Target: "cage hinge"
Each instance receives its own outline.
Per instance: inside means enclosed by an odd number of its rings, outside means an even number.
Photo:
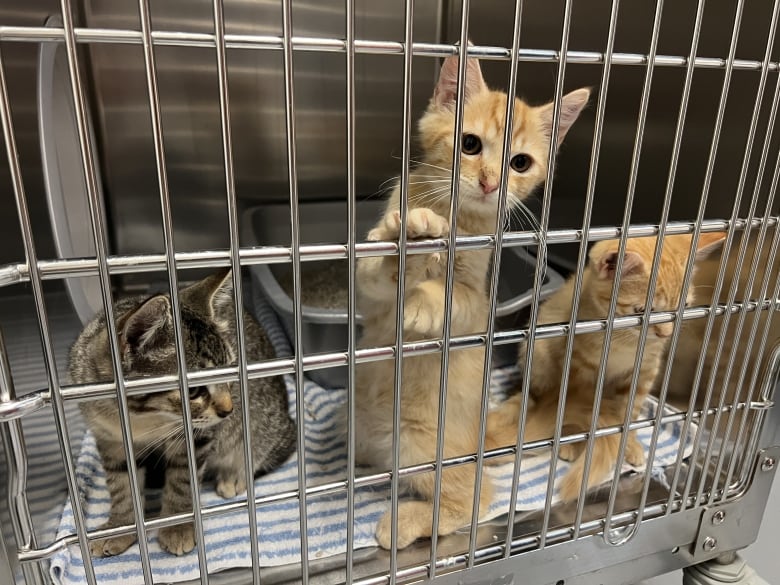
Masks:
[[[750,483],[740,496],[728,502],[704,508],[700,521],[697,537],[692,546],[691,555],[694,562],[698,563],[745,547],[756,539],[774,475],[780,463],[780,446],[775,446],[759,451],[753,466]]]

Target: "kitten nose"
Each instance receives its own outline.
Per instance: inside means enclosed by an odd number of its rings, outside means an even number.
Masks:
[[[484,194],[489,194],[497,190],[498,186],[498,182],[493,179],[481,178],[479,182],[481,187]]]
[[[219,417],[223,418],[229,415],[233,410],[233,405],[231,397],[229,392],[225,392],[220,395],[214,398],[213,403],[215,412]]]

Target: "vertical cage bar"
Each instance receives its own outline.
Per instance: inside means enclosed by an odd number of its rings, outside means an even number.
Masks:
[[[735,22],[726,63],[724,78],[715,121],[715,126],[711,143],[699,207],[696,217],[684,282],[689,283],[693,269],[696,247],[699,237],[708,199],[711,182],[725,111],[731,80],[737,43],[744,4],[744,0],[739,0],[736,11]],[[681,434],[681,441],[686,441],[695,410],[696,399],[698,394],[699,377],[702,371],[698,370],[697,376],[694,382]],[[666,511],[667,515],[671,513],[684,458],[684,449],[679,449],[676,459]],[[734,222],[729,227],[726,244],[729,244],[734,232]],[[712,310],[706,327],[710,330],[716,313]],[[687,486],[682,499],[681,508],[685,507],[688,494]],[[698,441],[694,440],[693,450],[694,460],[698,449]],[[704,413],[698,423],[699,430],[704,423]],[[684,287],[681,296],[687,296],[688,288]],[[688,473],[691,479],[694,474]],[[727,249],[724,244],[724,254]],[[705,332],[705,339],[709,334]],[[670,367],[671,361],[666,366]]]
[[[729,228],[727,237],[723,247],[721,262],[713,291],[713,299],[719,299],[725,277],[725,264],[730,252],[736,230],[733,223],[739,216],[739,209],[743,192],[738,190],[734,203],[731,218],[732,224]],[[698,392],[704,370],[705,361],[715,319],[715,313],[711,311],[706,324],[702,342],[702,346],[696,368],[693,387]],[[699,449],[712,399],[714,384],[708,383],[705,392],[704,406],[698,425],[693,444],[694,462],[698,459]],[[706,475],[707,463],[706,458],[709,457],[711,444],[707,445],[702,463],[701,481],[699,487],[703,488]],[[694,474],[689,472],[683,493],[683,502],[686,502],[693,486]],[[738,38],[741,22],[742,10],[742,2],[738,7],[739,13],[734,25],[733,40],[735,44]],[[728,311],[723,315],[723,332],[728,323],[730,315]],[[697,490],[693,506],[698,506],[701,492]],[[722,348],[723,336],[720,336],[718,351]],[[715,416],[715,425],[720,420],[719,411]],[[750,225],[746,227],[745,235],[749,235]],[[718,152],[713,152],[713,163]],[[708,381],[714,381],[714,375],[709,377]],[[752,205],[751,216],[756,206]],[[716,368],[711,371],[713,375]]]
[[[71,501],[79,546],[84,562],[85,576],[89,585],[97,585],[87,537],[86,519],[80,497],[73,456],[70,450],[70,438],[66,423],[66,417],[49,325],[27,201],[16,142],[3,59],[0,52],[0,115],[19,222],[21,229],[27,267],[30,273],[30,283],[37,314],[47,380],[51,393],[52,407],[59,445],[64,464],[68,489]]]
[[[286,138],[291,214],[291,248],[293,275],[294,351],[296,402],[296,409],[298,421],[298,456],[297,460],[301,557],[301,578],[304,585],[308,585],[309,575],[307,512],[305,453],[305,409],[303,375],[302,320],[301,293],[300,226],[298,193],[294,82],[292,35],[292,0],[282,0],[283,53]]]
[[[405,0],[404,54],[402,154],[400,181],[400,217],[398,271],[398,277],[396,303],[396,330],[394,364],[393,430],[392,437],[391,504],[391,532],[390,585],[395,585],[398,571],[397,558],[399,479],[401,406],[403,363],[402,347],[403,342],[404,304],[406,254],[407,236],[406,230],[408,210],[409,181],[411,149],[411,81],[413,53],[412,49],[413,35],[414,0]]]
[[[757,94],[737,192],[742,193],[746,183],[749,162],[761,107],[772,50],[776,36],[780,3],[775,0]],[[748,218],[752,217],[758,202],[760,188],[763,178],[772,138],[780,93],[780,76],[778,76],[758,167],[757,178],[753,191]],[[766,236],[768,224],[775,196],[775,191],[770,191],[766,204],[763,219],[753,252],[747,282],[742,295],[750,298]],[[713,487],[708,498],[711,505],[714,501],[719,478],[727,451],[725,447],[737,414],[736,409],[742,390],[741,384],[744,378],[744,367],[738,382],[735,386],[736,390],[733,401],[733,408],[729,414],[722,444],[713,476]],[[750,225],[748,225],[741,240],[738,259],[729,293],[729,304],[735,300],[743,267],[740,260],[744,258],[749,246],[750,236]],[[738,344],[733,343],[721,389],[721,406],[724,402],[737,354]],[[747,314],[748,304],[743,297],[735,334],[729,336],[735,341],[740,339]],[[754,320],[754,326],[747,340],[743,361],[746,365],[752,348],[758,321]],[[710,376],[710,384],[714,384],[721,355],[718,355]],[[721,338],[725,340],[728,322],[724,321],[721,332]],[[724,268],[728,268],[728,257],[723,257],[722,264]],[[747,401],[752,394],[752,387],[748,387]],[[728,484],[724,484],[724,498],[728,487]],[[712,433],[709,448],[710,448],[715,435]],[[763,311],[757,308],[756,315],[760,315]]]
[[[510,216],[507,208],[509,167],[512,143],[519,51],[523,4],[523,0],[515,0],[515,12],[513,22],[513,39],[510,53],[511,59],[506,102],[504,131],[502,145],[502,158],[495,232],[493,236],[494,243],[492,264],[490,272],[489,291],[489,308],[486,333],[486,344],[483,365],[482,398],[481,402],[475,480],[469,541],[468,568],[473,568],[476,547],[477,527],[479,519],[480,499],[480,489],[483,473],[487,413],[489,404],[492,368],[493,340],[495,329],[499,274],[501,262],[504,222]]]
[[[356,213],[355,154],[355,9],[354,0],[345,0],[346,54],[345,66],[346,84],[346,134],[348,242],[348,323],[347,408],[348,412],[347,455],[347,518],[346,585],[351,585],[353,580],[355,515],[355,388],[356,382],[355,351],[357,342],[356,329],[356,260],[355,247],[357,235]]]
[[[758,119],[760,113],[777,22],[777,12],[778,4],[776,0],[774,7],[764,60],[762,64],[761,76],[755,102],[739,179],[732,217],[736,219],[739,214],[739,208],[743,195]],[[726,392],[721,391],[711,433],[705,450],[702,471],[696,497],[697,502],[704,490],[709,461],[722,414],[721,410],[725,404]],[[739,281],[749,242],[752,226],[749,222],[741,236],[736,269],[727,297],[727,306],[732,306],[736,296]],[[724,314],[718,338],[715,360],[710,369],[707,390],[708,396],[712,395],[732,313],[728,311]],[[718,299],[727,269],[730,248],[725,245],[719,268],[719,273],[713,298]],[[727,363],[723,391],[727,385],[733,365],[733,353]],[[742,316],[738,321],[734,338],[739,340],[744,322],[744,311],[740,311]],[[729,416],[723,447],[720,452],[719,463],[725,450],[725,444],[734,417]],[[748,217],[753,218],[759,199],[754,196],[750,203]],[[748,290],[749,291],[756,273],[750,272]],[[741,388],[734,395],[734,405],[738,403]],[[713,475],[713,490],[717,483],[717,476]],[[703,344],[703,355],[706,355],[706,344]],[[710,503],[714,493],[710,493]],[[768,126],[767,133],[773,128]]]
[[[527,347],[523,369],[521,413],[518,421],[516,449],[510,495],[510,507],[507,522],[507,544],[504,551],[506,558],[510,555],[511,543],[514,530],[514,511],[522,460],[522,446],[530,389],[530,374],[532,366],[538,314],[541,296],[541,290],[546,269],[545,263],[540,261],[540,253],[535,268],[533,294],[530,312],[528,331],[526,339]],[[538,235],[538,247],[540,252],[546,249],[546,234],[548,230],[555,162],[556,158],[562,95],[571,20],[572,0],[567,0],[565,4],[560,48],[554,95],[552,123],[548,153],[548,165],[542,200],[541,218]],[[546,530],[542,529],[539,545],[540,549],[545,547]],[[551,506],[549,499],[545,504],[545,510]]]
[[[35,534],[26,494],[28,469],[22,425],[20,420],[13,420],[0,425],[0,440],[6,455],[7,471],[7,501],[12,530],[18,549],[28,549],[37,548]],[[19,565],[27,585],[44,584],[43,568],[39,562],[32,565],[26,563]],[[5,550],[0,550],[0,578],[3,574],[3,561],[8,559],[9,563],[7,569],[10,575],[9,582],[14,584],[12,567],[8,558]],[[3,539],[2,531],[0,531],[0,546]]]
[[[546,233],[549,227],[549,218],[552,195],[552,184],[557,153],[561,106],[571,23],[571,14],[572,2],[567,0],[564,11],[562,36],[554,97],[554,108],[548,158],[547,176],[544,189],[539,249],[546,247]],[[546,266],[541,262],[537,262],[535,269],[531,324],[529,328],[527,349],[523,381],[523,392],[529,392],[533,359],[533,347],[537,323],[541,292]],[[565,403],[561,399],[556,416],[556,427],[553,434],[558,436],[558,444],[554,440],[547,485],[545,503],[540,531],[539,548],[545,548],[551,511],[556,462]],[[519,474],[519,468],[515,468],[514,473]]]
[[[761,373],[762,378],[759,396],[759,400],[766,402],[773,401],[777,392],[776,388],[778,384],[775,368],[776,366],[777,352],[780,348],[780,341],[773,339],[773,348],[766,353],[770,357],[766,364],[766,368],[762,373],[760,361],[754,364],[754,375]],[[762,423],[765,417],[765,410],[760,410],[755,413],[754,422],[751,432],[747,440],[745,453],[756,453],[759,447],[758,442],[762,434],[763,427]],[[774,290],[768,310],[770,315],[780,309],[780,272],[776,279]],[[741,463],[740,478],[747,478],[750,471],[750,457],[743,457]],[[761,341],[760,353],[762,356],[772,321],[767,319]]]
[[[759,320],[753,319],[750,334],[747,339],[738,382],[734,385],[735,391],[731,410],[728,415],[727,424],[722,436],[721,447],[713,475],[713,485],[708,498],[708,504],[712,505],[716,499],[719,480],[727,454],[726,448],[737,413],[737,407],[740,403],[739,398],[742,392],[742,384],[757,331]],[[766,231],[767,224],[763,223],[758,237],[750,269],[748,282],[745,291],[751,291],[757,271],[760,257],[766,237]],[[756,389],[752,386],[748,386],[744,402],[744,412],[735,436],[734,445],[736,449],[738,439],[741,435],[750,409],[748,406],[753,399]],[[728,494],[736,451],[732,448],[720,501],[725,500]],[[725,377],[720,389],[722,396],[726,395],[730,380],[733,363],[736,358],[738,346],[734,345]],[[740,319],[737,329],[737,333],[730,337],[734,340],[740,340],[742,327],[747,314],[748,303],[747,299],[742,299],[742,307],[739,315]],[[764,277],[761,294],[756,298],[759,305],[755,311],[756,315],[761,315],[765,311],[761,308],[768,283],[768,279]],[[764,221],[769,217],[771,207],[770,203],[774,201],[774,193],[770,193]],[[774,260],[777,239],[773,237],[773,244],[770,250],[770,260]],[[767,262],[766,267],[772,266],[771,262]]]
[[[575,338],[574,334],[581,299],[583,275],[586,268],[588,239],[595,193],[607,98],[619,9],[619,0],[613,0],[607,43],[604,55],[604,68],[599,93],[589,168],[585,207],[581,229],[582,237],[579,247],[572,301],[572,306],[561,378],[561,402],[565,401]],[[580,533],[585,501],[584,495],[587,490],[587,481],[591,459],[586,458],[583,478],[575,514],[572,539],[576,540]],[[592,445],[595,429],[591,427],[587,445]],[[560,427],[556,422],[557,441],[560,442]]]
[[[25,549],[37,548],[37,540],[27,498],[27,480],[28,466],[23,429],[21,420],[16,419],[0,425],[0,434],[6,455],[7,470],[8,508],[13,534],[18,548]],[[16,399],[16,394],[2,330],[0,330],[0,404],[9,402]],[[43,583],[44,576],[40,563],[33,565],[21,564],[21,570],[28,585]],[[2,71],[4,65],[0,62],[0,83],[3,87],[0,91],[5,91],[5,82]]]
[[[730,486],[738,459],[737,454],[742,453],[742,445],[747,423],[751,409],[745,408],[742,414],[736,436],[724,485],[724,490],[721,500],[725,500]],[[769,254],[764,267],[765,272],[762,280],[761,291],[757,298],[761,300],[765,298],[771,281],[772,268],[775,264],[775,260],[780,240],[780,229],[775,227]],[[774,300],[766,312],[766,322],[758,346],[757,356],[763,356],[772,320]],[[758,359],[754,365],[750,381],[747,386],[750,390],[749,402],[755,394],[757,389],[757,378],[762,360]],[[780,153],[778,153],[770,189],[770,197],[774,199],[780,175]],[[757,310],[754,316],[749,338],[751,343],[755,340],[763,311]],[[749,347],[745,354],[741,371],[736,387],[741,387],[749,365],[751,353]],[[780,293],[780,274],[778,274],[776,285],[772,299],[776,299]],[[775,94],[776,102],[780,91],[780,78],[779,76]],[[770,128],[774,123],[774,118],[770,115]],[[771,212],[771,205],[767,205],[767,210]],[[759,174],[763,179],[763,173]],[[756,252],[757,257],[761,255]],[[772,112],[776,114],[776,109]]]
[[[259,551],[257,517],[257,509],[255,501],[254,465],[250,432],[250,401],[243,302],[243,285],[239,252],[240,246],[238,208],[235,185],[232,135],[231,130],[230,100],[226,54],[224,14],[222,0],[214,0],[213,7],[219,92],[221,136],[222,142],[230,241],[231,273],[233,289],[236,331],[236,342],[238,349],[239,388],[242,404],[243,450],[246,479],[246,490],[250,543],[250,552],[252,560],[252,577],[254,585],[259,585],[260,581]]]
[[[597,375],[596,390],[591,421],[591,429],[593,430],[597,424],[605,380],[618,296],[622,274],[622,269],[627,240],[627,230],[630,222],[643,140],[651,87],[653,79],[663,5],[660,0],[656,5],[656,9],[650,47],[640,103],[640,109],[633,149],[618,254],[616,262],[615,275],[608,312],[599,369]],[[608,507],[605,523],[604,538],[609,544],[609,529],[612,512]],[[623,453],[620,452],[615,468],[620,469]],[[589,442],[586,458],[592,457],[592,447]],[[636,351],[641,352],[639,344]],[[592,431],[589,438],[593,437]]]
[[[176,270],[174,236],[162,130],[155,55],[151,34],[151,17],[149,7],[149,0],[139,0],[139,13],[143,38],[144,60],[155,154],[155,161],[159,188],[164,245],[172,314],[174,326],[174,342],[179,380],[179,389],[182,407],[183,424],[195,530],[201,585],[207,585],[207,563],[205,551],[205,541],[200,504],[199,486],[194,446],[194,435],[191,423],[191,407],[189,401],[189,385],[187,379],[186,357],[181,327],[181,308],[178,293],[178,276]]]
[[[457,233],[457,221],[461,156],[461,138],[462,134],[468,52],[468,25],[470,6],[470,0],[462,0],[459,47],[457,98],[456,104],[451,175],[448,246],[445,286],[444,318],[443,323],[438,412],[437,440],[434,481],[435,490],[434,495],[430,557],[430,577],[435,577],[440,513],[442,470],[442,461],[444,452],[450,340],[451,336],[453,291],[454,287],[455,245]],[[480,492],[480,486],[474,485],[475,492]]]
[[[646,299],[642,333],[644,339],[648,325],[649,308],[652,304],[660,262],[665,231],[668,221],[672,195],[692,83],[693,66],[700,36],[703,15],[704,1],[699,0],[696,16],[678,117],[667,182],[661,219],[659,226],[659,236],[654,256],[651,280]],[[670,368],[673,360],[668,359],[665,377],[658,398],[654,425],[647,457],[645,473],[634,525],[631,530],[636,530],[636,526],[641,524],[649,490],[652,468],[660,432],[667,397]],[[670,341],[668,355],[673,357],[682,326],[682,316],[686,306],[685,297],[681,295]],[[693,249],[691,249],[687,263],[682,289],[687,292],[694,270],[688,268],[688,264],[693,265]],[[639,355],[634,370],[640,367]],[[627,406],[627,413],[631,411],[632,403]],[[684,449],[681,441],[680,449]],[[635,383],[632,378],[632,388]],[[619,474],[618,467],[615,474]]]

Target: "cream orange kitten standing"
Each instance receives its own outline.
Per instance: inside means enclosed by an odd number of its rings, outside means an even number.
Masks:
[[[446,58],[432,98],[418,125],[422,148],[422,164],[410,174],[408,225],[400,226],[400,188],[394,189],[383,216],[367,239],[396,241],[402,228],[410,239],[442,237],[449,232],[450,172],[455,122],[458,57]],[[507,95],[487,88],[477,59],[469,59],[467,64],[459,188],[458,234],[486,234],[495,232]],[[401,391],[400,465],[406,466],[434,460],[436,454],[441,355],[437,354],[404,359]],[[394,364],[390,360],[359,365],[356,389],[357,462],[389,470],[392,462]],[[444,447],[445,458],[476,452],[485,349],[476,348],[454,352],[449,362]],[[553,104],[533,108],[516,98],[507,198],[510,203],[524,199],[545,180],[552,125]],[[403,339],[409,341],[441,337],[445,302],[445,254],[408,255],[405,275]],[[361,258],[358,263],[359,306],[364,317],[361,347],[394,345],[396,336],[397,257]],[[452,312],[452,335],[485,332],[488,317],[487,278],[490,250],[456,252]],[[471,466],[458,466],[443,471],[439,534],[449,534],[471,520],[475,469]],[[407,481],[420,500],[400,502],[398,513],[398,547],[405,547],[418,538],[431,535],[434,491],[434,473],[413,476]],[[582,88],[563,97],[558,138],[560,142],[587,102],[589,91]],[[389,511],[379,522],[376,535],[381,547],[390,547],[391,516]],[[491,502],[492,489],[487,479],[481,487],[481,511]]]
[[[535,340],[530,386],[530,392],[535,402],[528,412],[524,442],[552,438],[556,418],[566,345],[566,337]],[[576,335],[573,346],[564,419],[564,433],[584,432],[590,428],[597,379],[605,336],[601,333]],[[623,424],[641,329],[633,327],[613,331],[608,357],[598,427]],[[600,320],[608,316],[619,251],[619,240],[597,242],[589,252],[589,263],[583,278],[578,320]],[[627,239],[615,316],[643,313],[657,237]],[[652,311],[673,311],[678,308],[691,240],[690,234],[665,237],[653,302]],[[643,402],[652,389],[660,369],[673,327],[673,322],[650,325],[645,341],[632,417],[637,418]],[[518,393],[489,414],[487,446],[494,448],[515,444],[522,396]],[[600,484],[614,471],[621,435],[613,434],[596,440],[588,481],[588,488]],[[561,446],[560,456],[574,462],[560,484],[560,495],[563,501],[577,499],[584,471],[584,441]],[[538,324],[568,323],[571,316],[574,281],[573,276],[539,308]],[[697,258],[703,258],[722,243],[725,233],[702,234],[698,242]],[[633,432],[627,442],[626,462],[638,466],[644,463],[644,450]],[[519,364],[524,365],[526,347],[521,347]],[[685,303],[694,300],[691,288]]]

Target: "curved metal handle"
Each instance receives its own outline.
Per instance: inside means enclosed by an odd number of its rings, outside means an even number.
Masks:
[[[64,47],[62,43],[40,43],[38,61],[37,94],[38,117],[43,179],[55,247],[60,258],[95,257],[95,250],[90,225],[86,185],[78,150],[72,147],[77,142],[74,110],[69,91],[65,89],[68,82],[68,71],[64,56]],[[76,278],[64,281],[69,297],[82,323],[88,321],[102,305],[98,283],[93,279]],[[61,16],[51,16],[45,23],[47,27],[62,27]],[[90,124],[90,139],[94,145],[95,139]],[[98,175],[98,186],[102,183]],[[105,208],[102,213],[105,218]]]

